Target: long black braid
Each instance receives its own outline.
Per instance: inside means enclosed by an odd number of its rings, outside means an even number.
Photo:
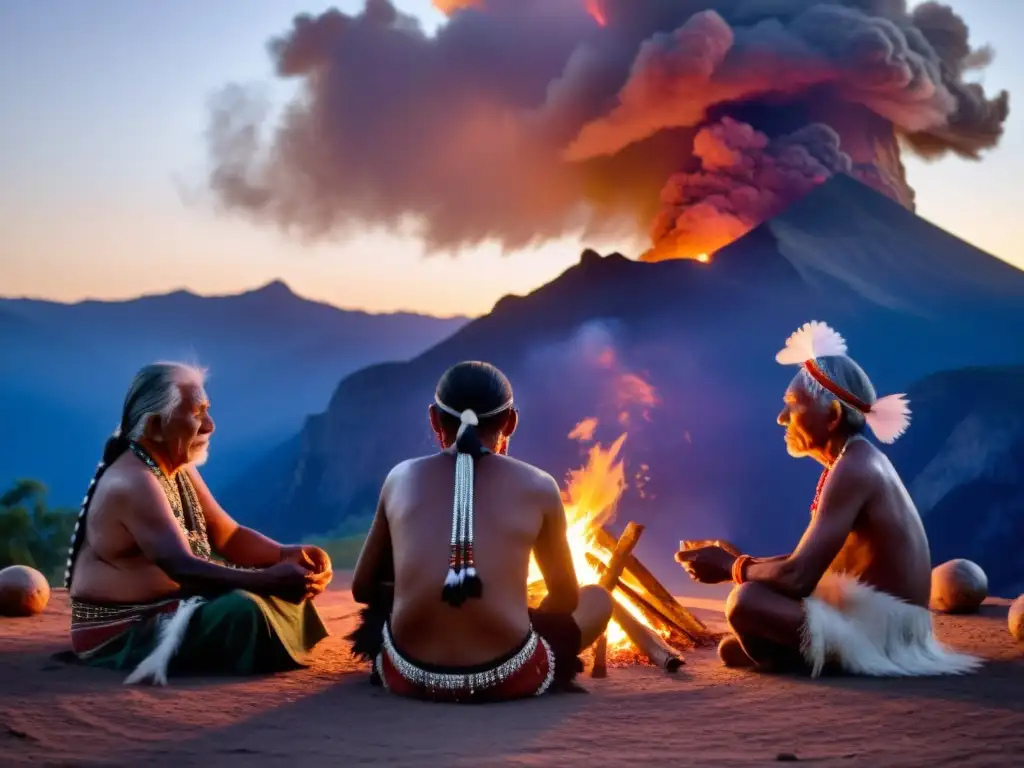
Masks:
[[[70,590],[75,562],[84,539],[84,529],[86,517],[99,480],[114,461],[128,449],[129,442],[123,431],[123,427],[119,426],[107,440],[104,447],[102,457],[90,482],[86,493],[83,499],[74,530],[71,538],[64,580],[64,587]]]

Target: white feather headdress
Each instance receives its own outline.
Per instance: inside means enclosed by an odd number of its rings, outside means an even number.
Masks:
[[[845,356],[847,352],[846,342],[840,334],[823,322],[812,321],[805,324],[787,339],[784,348],[777,353],[776,362],[785,365],[801,365],[821,385],[846,404],[864,413],[867,424],[877,439],[884,443],[891,444],[906,431],[910,422],[910,408],[904,394],[894,394],[877,399],[873,405],[865,403],[830,379],[815,362],[817,358],[831,356]]]

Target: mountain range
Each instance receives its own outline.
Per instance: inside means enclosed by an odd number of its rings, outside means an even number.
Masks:
[[[847,337],[851,354],[870,373],[880,394],[909,391],[915,421],[901,442],[886,448],[918,498],[937,556],[972,556],[994,576],[993,589],[1024,582],[1024,567],[1019,558],[1003,569],[999,559],[1009,545],[999,538],[1019,523],[1024,484],[1021,477],[1022,407],[1011,393],[1019,390],[1024,348],[1024,273],[955,237],[847,176],[839,175],[715,255],[709,265],[694,261],[635,262],[620,256],[584,252],[579,263],[529,295],[505,297],[491,311],[408,361],[373,364],[342,379],[324,411],[308,417],[301,431],[259,461],[221,496],[235,515],[279,537],[326,531],[372,512],[386,471],[403,458],[435,450],[425,412],[438,377],[457,360],[486,359],[500,366],[511,378],[522,419],[511,450],[559,477],[583,463],[585,447],[566,436],[581,419],[598,418],[596,439],[606,445],[624,432],[627,475],[650,478],[622,496],[615,524],[634,518],[649,528],[637,551],[670,586],[683,579],[671,556],[679,539],[725,537],[758,555],[791,550],[805,524],[820,466],[788,458],[775,418],[794,370],[781,368],[773,358],[791,332],[808,320],[825,320]],[[639,398],[637,381],[654,388]]]
[[[4,440],[0,442],[0,486],[24,476],[46,483],[52,504],[75,504],[81,498],[106,439],[118,422],[124,396],[134,372],[145,363],[168,358],[197,363],[209,369],[208,388],[217,429],[206,473],[215,490],[299,430],[306,414],[321,409],[342,376],[379,361],[405,359],[442,340],[467,321],[460,317],[442,319],[409,313],[377,314],[344,310],[298,296],[280,280],[237,295],[206,297],[183,291],[123,301],[86,301],[70,304],[29,299],[0,299],[0,418]]]

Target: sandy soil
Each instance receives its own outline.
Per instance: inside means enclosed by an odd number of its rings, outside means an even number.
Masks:
[[[121,674],[73,667],[52,661],[51,654],[66,648],[67,594],[57,590],[44,614],[30,619],[0,619],[0,765],[235,765],[342,766],[365,764],[444,766],[543,765],[592,767],[610,765],[762,765],[776,762],[784,752],[819,765],[922,766],[1007,766],[1024,755],[1024,646],[1014,644],[1006,628],[1007,600],[990,600],[977,617],[937,617],[938,632],[947,643],[987,657],[985,670],[971,677],[906,680],[835,679],[814,681],[723,669],[710,649],[689,654],[683,671],[674,677],[648,667],[613,669],[605,680],[582,679],[591,693],[480,707],[426,704],[396,699],[369,686],[364,669],[351,662],[342,639],[355,609],[341,583],[320,599],[321,611],[333,635],[321,645],[314,668],[271,678],[243,680],[185,679],[163,689],[124,687]],[[721,601],[686,599],[708,623],[721,625]]]

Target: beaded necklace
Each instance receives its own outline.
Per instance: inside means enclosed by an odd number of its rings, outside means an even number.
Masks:
[[[195,490],[186,472],[178,472],[172,482],[148,452],[134,441],[128,445],[135,456],[145,463],[161,484],[170,504],[173,513],[188,541],[191,550],[194,555],[209,560],[212,556],[212,551],[207,532],[205,518]]]
[[[812,518],[817,511],[824,486],[832,470],[843,457],[850,444],[858,440],[864,439],[861,435],[857,434],[850,437],[846,442],[834,461],[825,467],[822,472],[818,481],[813,501],[810,507],[810,511]]]

